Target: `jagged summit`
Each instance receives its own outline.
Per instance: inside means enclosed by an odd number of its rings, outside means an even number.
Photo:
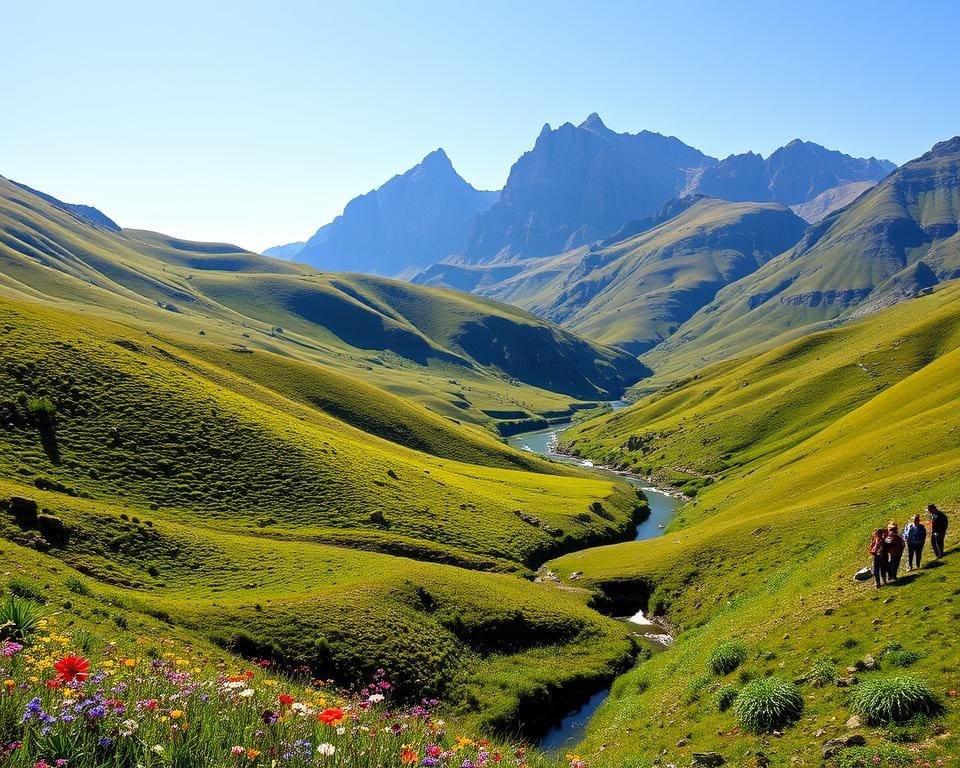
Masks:
[[[597,112],[592,112],[578,127],[582,129],[593,130],[609,130],[600,117]]]

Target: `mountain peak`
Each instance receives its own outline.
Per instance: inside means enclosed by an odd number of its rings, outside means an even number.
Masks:
[[[595,112],[593,112],[577,127],[590,130],[608,130],[607,127],[603,122],[599,115]]]
[[[935,144],[931,150],[922,157],[943,157],[960,153],[960,136],[956,136],[952,138]]]
[[[427,154],[421,161],[420,165],[425,167],[446,168],[453,168],[452,163],[442,147],[437,149]]]

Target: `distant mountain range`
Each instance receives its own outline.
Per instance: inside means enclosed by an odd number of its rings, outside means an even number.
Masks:
[[[341,215],[322,227],[305,243],[294,243],[268,249],[264,255],[295,259],[324,270],[361,272],[390,276],[399,276],[443,259],[460,250],[473,225],[476,215],[490,206],[499,193],[476,190],[458,175],[444,151],[437,149],[408,171],[392,178],[380,187],[350,201]]]
[[[319,230],[305,245],[291,244],[267,250],[267,255],[296,259],[320,268],[408,276],[436,262],[470,265],[556,255],[610,237],[628,222],[653,216],[671,199],[696,194],[737,202],[776,202],[793,207],[798,214],[814,222],[845,204],[896,167],[887,160],[854,158],[810,142],[794,140],[766,158],[751,152],[718,160],[676,139],[646,130],[636,134],[612,132],[595,113],[579,125],[544,126],[532,149],[516,160],[501,193],[476,191],[456,173],[442,149],[430,154],[418,166],[349,203],[341,216]]]

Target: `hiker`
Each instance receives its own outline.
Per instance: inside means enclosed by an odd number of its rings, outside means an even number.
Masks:
[[[888,555],[884,538],[885,534],[884,530],[877,528],[873,535],[870,544],[869,552],[873,559],[873,573],[877,588],[881,588],[881,577],[883,584],[887,583],[889,570],[888,561]]]
[[[907,572],[911,571],[915,567],[920,568],[922,552],[926,537],[927,532],[925,526],[923,525],[919,514],[913,516],[911,521],[903,530],[903,537],[906,541],[908,554],[908,561]]]
[[[944,542],[948,525],[948,520],[947,515],[937,508],[935,504],[928,504],[927,510],[930,520],[931,543],[937,561],[943,556],[944,550]]]
[[[888,556],[889,579],[892,581],[897,581],[897,574],[905,547],[904,539],[899,535],[897,524],[892,521],[888,525],[884,539]]]

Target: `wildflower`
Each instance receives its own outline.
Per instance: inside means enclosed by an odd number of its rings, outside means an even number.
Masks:
[[[175,709],[170,711],[169,715],[171,719],[175,720],[181,718],[184,714],[183,710]]]
[[[237,695],[242,698],[249,698],[253,696],[255,692],[253,688],[246,688],[240,691],[239,691]]]
[[[9,691],[7,692],[12,692],[16,685],[14,680],[10,679],[3,680],[4,687]]]
[[[335,731],[338,735],[343,736],[346,732],[346,728],[342,726],[338,726]]]
[[[69,655],[64,657],[54,664],[54,669],[57,670],[59,679],[65,682],[70,682],[76,680],[81,682],[86,680],[89,676],[89,662],[85,659],[81,657],[73,655]]]
[[[105,748],[109,747],[112,743],[112,738],[105,736],[98,739],[98,746]]]
[[[139,723],[135,720],[131,719],[122,720],[118,731],[121,736],[126,737],[132,736],[139,728]]]
[[[325,742],[318,745],[317,749],[317,753],[324,757],[329,757],[335,754],[336,748],[330,743]]]
[[[367,700],[369,703],[373,704],[381,702],[385,699],[385,695],[378,693],[374,693],[369,696]]]
[[[34,768],[52,768],[49,763],[47,763],[44,759],[40,759],[35,763]]]
[[[261,753],[260,751],[254,748],[248,748],[246,751],[246,755],[248,760],[252,761],[257,759]]]
[[[417,763],[419,760],[419,754],[409,745],[404,744],[401,749],[400,760],[403,765],[411,765]]]
[[[339,708],[327,708],[318,715],[318,720],[326,725],[332,726],[336,726],[344,719],[345,715],[344,711]]]
[[[0,656],[5,657],[11,657],[22,650],[24,646],[22,644],[7,640],[4,640],[0,645]]]
[[[158,755],[163,755],[165,751],[164,747],[159,744],[155,744],[151,749],[151,751]]]
[[[236,745],[231,748],[231,755],[236,756],[240,756],[244,755],[245,751],[244,746]]]
[[[290,695],[285,693],[281,693],[278,697],[278,701],[281,706],[287,707],[291,706],[294,702],[294,697]]]

